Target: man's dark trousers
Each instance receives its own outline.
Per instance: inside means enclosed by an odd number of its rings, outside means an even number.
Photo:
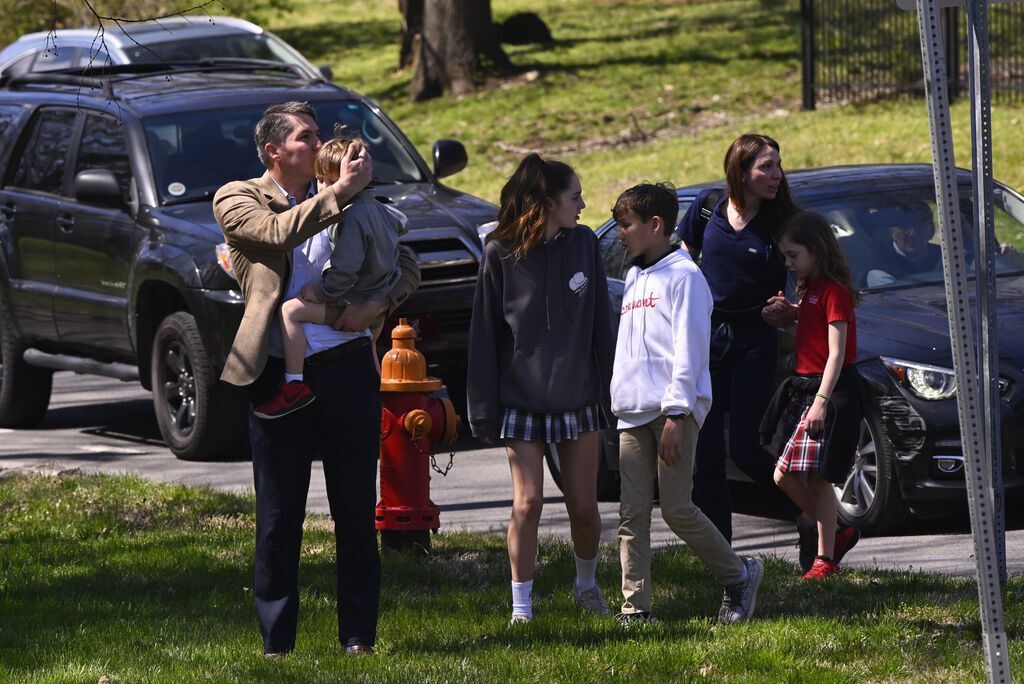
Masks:
[[[313,457],[322,458],[330,511],[335,524],[339,637],[342,645],[364,644],[372,646],[375,642],[380,586],[380,564],[374,518],[381,410],[379,379],[370,347],[366,345],[319,365],[305,364],[304,379],[317,396],[311,405],[279,419],[263,420],[249,414],[257,511],[257,533],[255,559],[255,601],[266,653],[290,652],[295,646],[299,598],[298,571],[303,522]],[[255,405],[269,397],[283,377],[283,361],[271,356],[260,378],[250,387],[250,401]]]

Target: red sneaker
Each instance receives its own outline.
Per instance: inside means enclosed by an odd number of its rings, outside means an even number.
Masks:
[[[837,566],[848,551],[854,547],[861,537],[861,532],[855,527],[845,524],[840,524],[836,531],[833,556]]]
[[[274,419],[279,418],[313,403],[316,396],[307,384],[301,381],[286,382],[282,381],[275,396],[270,400],[254,408],[255,416],[264,419]]]
[[[838,565],[832,560],[822,556],[818,556],[815,560],[810,570],[802,577],[800,581],[811,579],[821,579],[839,573]]]

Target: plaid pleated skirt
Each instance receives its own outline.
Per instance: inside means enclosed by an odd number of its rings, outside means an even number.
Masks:
[[[832,425],[831,414],[827,414],[823,431],[813,436],[806,429],[806,419],[813,397],[795,396],[789,402],[779,456],[775,466],[782,472],[801,471],[820,471],[827,437],[830,433]]]
[[[581,433],[607,428],[610,424],[599,404],[594,404],[580,409],[559,413],[535,413],[513,408],[506,408],[503,417],[500,436],[504,439],[513,439],[526,441],[558,443],[567,440],[577,440]]]

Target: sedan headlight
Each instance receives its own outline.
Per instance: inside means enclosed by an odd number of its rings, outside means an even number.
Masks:
[[[498,221],[494,220],[489,222],[477,225],[477,233],[482,249],[485,245],[487,235],[498,227]]]
[[[226,243],[218,243],[215,248],[215,253],[218,264],[226,274],[236,279],[230,257],[230,253]]]
[[[919,398],[931,401],[948,399],[954,397],[956,392],[956,378],[954,369],[887,357],[880,357],[881,362],[895,379]],[[1009,387],[1009,381],[1004,378],[999,378],[999,391],[1001,395],[1005,394]]]

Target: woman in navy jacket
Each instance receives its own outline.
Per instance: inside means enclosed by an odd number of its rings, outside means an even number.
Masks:
[[[507,535],[512,577],[513,611],[511,625],[532,618],[531,592],[536,560],[537,536],[543,500],[544,443],[556,444],[578,571],[572,594],[582,608],[601,614],[610,612],[594,580],[601,526],[596,497],[598,430],[609,425],[600,405],[607,394],[614,355],[614,337],[606,280],[596,237],[588,227],[576,225],[584,205],[579,180],[570,166],[529,154],[502,189],[497,229],[488,236],[477,284],[470,332],[467,388],[469,416],[473,434],[488,444],[504,438],[513,481],[513,507]]]
[[[813,521],[806,517],[778,490],[773,480],[774,458],[760,446],[758,427],[775,388],[778,348],[777,329],[761,320],[761,311],[771,297],[785,289],[786,269],[774,241],[784,220],[798,211],[781,166],[779,143],[767,136],[747,133],[734,140],[725,156],[726,190],[701,232],[700,209],[710,190],[703,191],[684,216],[676,231],[693,257],[699,261],[714,298],[710,363],[712,382],[712,408],[699,434],[694,477],[693,499],[728,540],[732,538],[730,497],[725,470],[724,414],[729,413],[729,454],[738,468],[802,522],[813,529]]]

